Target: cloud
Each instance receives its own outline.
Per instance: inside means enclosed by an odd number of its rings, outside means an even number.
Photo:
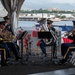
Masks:
[[[63,4],[69,4],[73,6],[75,6],[75,0],[25,0],[25,1],[22,6],[23,9],[27,8],[32,9],[47,8],[50,8],[55,6],[56,3],[57,5],[60,4],[60,5]],[[61,6],[57,7],[60,8],[60,7]],[[63,7],[64,7],[64,6],[63,5]]]
[[[74,4],[75,2],[75,0],[51,0],[48,2],[57,3],[63,3]]]

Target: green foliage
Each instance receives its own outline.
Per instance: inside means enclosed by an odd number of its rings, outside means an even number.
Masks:
[[[54,10],[50,11],[48,10],[44,10],[41,8],[38,10],[30,10],[32,11],[28,10],[21,10],[20,13],[68,13],[73,14],[74,12],[75,11],[71,11],[59,10]]]

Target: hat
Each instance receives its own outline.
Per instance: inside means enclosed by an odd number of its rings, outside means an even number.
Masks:
[[[73,25],[75,25],[75,20],[71,21],[73,22]]]
[[[6,16],[2,18],[4,18],[4,20],[9,20],[9,18],[10,17]]]
[[[73,22],[73,25],[75,29],[75,20],[71,21]]]
[[[3,25],[5,24],[5,20],[2,18],[0,18],[0,24],[4,24]]]
[[[52,20],[48,19],[47,20],[47,24],[52,24],[54,22]]]

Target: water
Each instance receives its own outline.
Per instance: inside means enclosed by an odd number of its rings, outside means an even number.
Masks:
[[[36,21],[19,21],[19,23],[18,27],[31,27],[35,26]]]
[[[61,25],[59,26],[63,25],[62,26],[66,25],[69,26],[73,26],[73,22],[71,21],[61,21],[57,22],[54,22],[53,25]]]
[[[36,26],[34,25],[38,22],[34,21],[19,21],[19,23],[18,27],[31,27]],[[73,25],[72,21],[62,21],[58,22],[53,22],[53,26],[54,25],[66,26],[64,25],[68,26],[73,26]]]

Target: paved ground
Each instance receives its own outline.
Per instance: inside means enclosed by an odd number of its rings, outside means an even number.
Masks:
[[[45,72],[40,73],[30,74],[28,75],[75,75],[75,68],[68,68],[70,69],[65,69],[53,71]]]
[[[63,65],[59,65],[57,64],[59,60],[60,59],[56,59],[50,60],[52,59],[48,57],[46,58],[38,57],[34,56],[30,56],[30,57],[27,63],[25,60],[25,59],[17,61],[14,61],[14,59],[11,60],[11,64],[10,64],[7,66],[1,66],[0,69],[0,75],[25,75],[34,74],[35,73],[36,75],[36,73],[49,72],[63,69],[67,69],[75,67],[75,65],[74,67],[71,63],[67,63]],[[45,75],[47,75],[46,73]],[[54,62],[53,63],[53,61],[54,61]],[[39,74],[37,74],[37,75],[38,75]],[[49,75],[50,75],[50,74],[49,73]]]

